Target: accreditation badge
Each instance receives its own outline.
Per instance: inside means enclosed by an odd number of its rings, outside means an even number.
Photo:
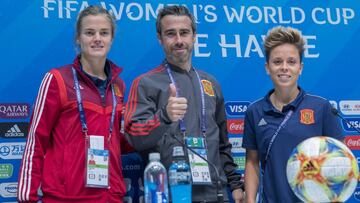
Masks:
[[[190,165],[193,185],[194,184],[202,185],[205,184],[212,184],[211,179],[208,163],[202,159],[197,155],[189,150],[188,149],[189,166]],[[205,138],[201,137],[186,137],[185,141],[187,146],[189,147],[199,154],[204,158],[207,159],[207,154],[206,147]]]
[[[109,150],[105,150],[104,147],[103,143],[104,137],[102,136],[90,136],[90,146],[88,146],[86,153],[86,187],[105,188],[109,187]]]

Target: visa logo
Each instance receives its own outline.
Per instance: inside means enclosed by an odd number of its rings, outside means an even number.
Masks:
[[[359,129],[360,127],[360,118],[358,117],[353,117],[349,118],[350,117],[346,118],[344,118],[348,120],[350,124],[346,123],[343,119],[342,121],[342,125],[345,131],[353,132],[357,132],[356,131],[351,125],[355,126],[354,127]]]
[[[247,109],[250,104],[250,102],[246,101],[229,101],[225,103],[226,112],[228,116],[241,116],[245,115],[245,113]]]

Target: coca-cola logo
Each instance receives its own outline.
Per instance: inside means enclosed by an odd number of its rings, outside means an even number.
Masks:
[[[228,119],[227,122],[227,128],[229,133],[232,134],[243,134],[244,128],[244,120],[242,119]]]
[[[360,150],[360,136],[346,136],[345,138],[345,142],[348,147],[352,150]]]

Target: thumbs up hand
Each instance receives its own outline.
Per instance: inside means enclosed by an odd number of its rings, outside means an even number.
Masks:
[[[176,97],[176,88],[174,84],[170,84],[169,87],[169,91],[170,95],[168,101],[168,103],[166,109],[168,115],[171,121],[174,122],[178,121],[178,120],[183,118],[186,112],[187,108],[187,99],[183,97]]]

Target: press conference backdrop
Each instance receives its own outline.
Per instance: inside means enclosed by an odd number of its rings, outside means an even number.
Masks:
[[[229,139],[232,145],[234,158],[239,167],[239,171],[243,172],[245,159],[244,151],[241,147],[244,113],[250,103],[264,96],[273,85],[264,69],[264,52],[262,48],[263,39],[268,29],[279,25],[296,27],[302,30],[307,42],[304,60],[304,69],[298,83],[309,93],[320,95],[331,100],[334,106],[358,128],[360,124],[360,50],[360,3],[356,1],[316,1],[312,0],[294,1],[242,1],[238,0],[220,1],[168,1],[164,0],[154,1],[149,0],[127,1],[111,0],[107,1],[91,0],[38,0],[34,1],[22,0],[0,0],[0,41],[1,47],[0,76],[0,202],[12,202],[16,201],[18,171],[26,140],[28,124],[39,85],[44,74],[52,68],[71,63],[77,52],[74,42],[74,24],[79,11],[91,4],[101,5],[115,15],[117,22],[115,38],[109,58],[124,68],[120,77],[124,79],[127,85],[127,93],[134,78],[160,64],[165,57],[156,38],[155,21],[158,10],[168,4],[184,4],[196,15],[198,32],[194,50],[193,62],[195,67],[209,72],[215,76],[220,83],[225,97],[228,122]],[[142,172],[141,162],[136,155],[123,156],[124,164],[124,172],[127,179],[129,202],[138,202],[142,195],[142,184],[138,177]],[[355,156],[360,157],[360,135],[347,125],[342,123],[347,146],[354,151]],[[360,188],[358,188],[348,202],[360,202]]]

